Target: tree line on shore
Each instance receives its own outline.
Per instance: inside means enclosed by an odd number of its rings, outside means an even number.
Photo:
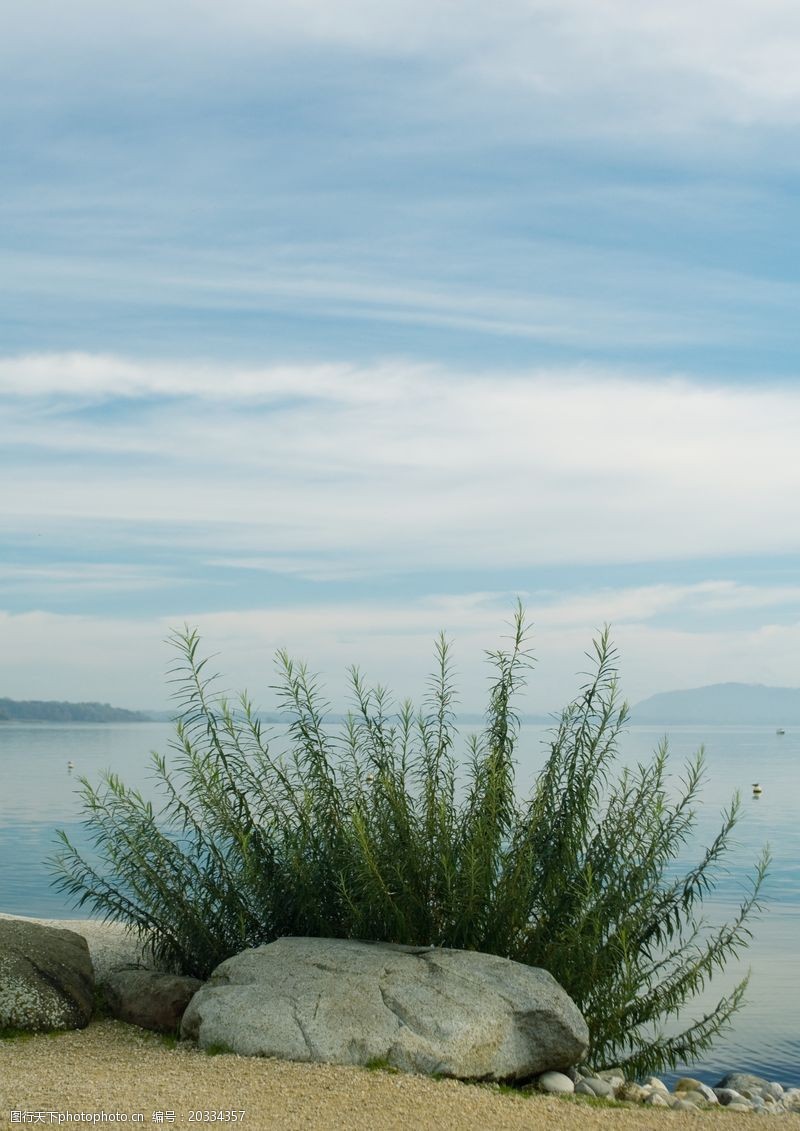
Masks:
[[[150,716],[142,712],[133,711],[95,702],[78,702],[29,700],[21,701],[8,698],[0,698],[0,721],[92,722],[140,722],[149,721]]]

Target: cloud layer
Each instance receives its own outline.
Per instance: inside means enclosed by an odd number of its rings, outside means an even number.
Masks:
[[[186,71],[198,66],[218,74],[220,56],[279,58],[289,52],[330,53],[427,65],[439,79],[428,83],[453,99],[472,88],[476,107],[489,97],[527,99],[531,105],[556,106],[581,131],[628,131],[638,120],[685,133],[720,122],[743,126],[794,123],[800,114],[800,81],[795,64],[800,36],[800,17],[792,0],[708,0],[700,5],[683,0],[656,7],[629,0],[507,0],[490,6],[480,0],[388,1],[378,5],[352,0],[333,6],[314,0],[286,4],[237,0],[222,7],[211,0],[180,0],[167,6],[144,0],[136,5],[111,6],[98,0],[76,0],[66,17],[63,5],[49,0],[32,9],[17,5],[9,15],[4,29],[5,53],[10,59],[42,51],[65,66],[90,54],[117,64],[122,55],[133,73],[162,75],[164,60],[170,59],[173,82],[186,82]]]
[[[679,378],[655,381],[585,369],[466,372],[393,360],[378,366],[242,367],[84,355],[41,355],[0,360],[0,443],[10,484],[0,506],[9,554],[0,574],[8,670],[4,680],[21,694],[68,694],[74,657],[82,657],[74,675],[124,704],[153,702],[168,628],[187,620],[198,625],[224,653],[234,686],[264,681],[274,647],[285,645],[327,672],[338,705],[345,691],[341,675],[349,663],[362,662],[382,681],[418,694],[435,632],[452,631],[472,666],[464,676],[470,707],[481,696],[486,675],[476,666],[483,649],[493,647],[517,593],[527,601],[542,661],[534,707],[549,710],[568,695],[593,631],[610,620],[632,671],[632,698],[669,686],[734,678],[790,683],[800,615],[800,590],[786,569],[800,554],[800,469],[795,450],[800,427],[800,391],[785,387],[729,387]],[[115,652],[114,675],[102,673],[110,650]],[[34,673],[46,639],[49,660]],[[749,582],[747,561],[761,563]]]
[[[0,41],[0,128],[4,271],[0,272],[0,521],[2,525],[0,687],[16,694],[103,696],[131,705],[154,702],[162,635],[183,618],[206,627],[235,659],[234,683],[247,683],[279,642],[333,672],[360,658],[386,683],[412,689],[436,630],[450,627],[471,656],[491,645],[516,593],[528,600],[547,672],[537,706],[552,707],[568,695],[592,630],[612,619],[635,673],[631,695],[725,677],[796,683],[800,495],[799,288],[795,134],[800,111],[800,13],[792,0],[680,0],[660,6],[627,0],[385,0],[296,0],[178,0],[166,5],[44,0],[8,11]],[[486,676],[465,675],[472,701]]]
[[[247,369],[173,364],[87,356],[11,358],[0,363],[0,390],[5,408],[0,436],[5,451],[14,453],[16,486],[1,503],[6,531],[68,520],[99,525],[124,517],[145,540],[152,524],[169,524],[176,541],[191,541],[195,530],[213,531],[214,558],[310,574],[447,569],[456,560],[462,568],[484,569],[499,561],[518,570],[551,563],[599,563],[800,552],[800,466],[795,453],[800,429],[800,392],[791,388],[734,388],[675,380],[652,382],[582,370],[466,374],[398,362],[372,368],[335,366]]]

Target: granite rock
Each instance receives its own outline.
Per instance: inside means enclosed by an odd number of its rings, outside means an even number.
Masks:
[[[404,1071],[492,1081],[526,1079],[551,1069],[564,1069],[583,1060],[588,1048],[588,1028],[576,1005],[548,972],[492,955],[477,952],[334,939],[286,938],[246,951],[223,962],[191,1000],[182,1020],[182,1035],[206,1047],[219,1044],[243,1055],[277,1056],[284,1059],[362,1065],[380,1061]]]

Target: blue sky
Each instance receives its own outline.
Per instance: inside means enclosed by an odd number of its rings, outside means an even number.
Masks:
[[[800,647],[799,268],[800,10],[788,0],[643,5],[632,0],[299,2],[181,0],[170,5],[39,2],[10,12],[0,48],[0,511],[0,695],[100,699],[128,706],[164,706],[169,628],[196,623],[231,681],[269,707],[273,650],[284,645],[321,671],[335,706],[344,705],[344,668],[355,661],[400,694],[420,694],[438,629],[453,638],[465,710],[481,709],[485,692],[482,650],[495,645],[518,594],[529,608],[538,663],[523,707],[549,711],[573,693],[593,632],[611,621],[628,697],[730,679],[797,686]]]

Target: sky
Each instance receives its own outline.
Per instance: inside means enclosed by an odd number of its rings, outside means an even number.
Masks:
[[[169,632],[194,625],[231,693],[245,688],[263,710],[274,705],[274,651],[283,647],[318,673],[334,710],[348,706],[346,671],[353,664],[401,698],[423,696],[438,632],[451,640],[462,711],[482,711],[490,675],[484,653],[503,644],[517,597],[526,605],[535,664],[520,710],[556,711],[581,687],[593,636],[610,623],[624,695],[633,703],[655,692],[730,680],[800,686],[800,145],[800,9],[794,0],[674,0],[668,5],[629,0],[234,0],[32,1],[5,12],[0,63],[0,697],[103,700],[134,709],[168,707]]]

